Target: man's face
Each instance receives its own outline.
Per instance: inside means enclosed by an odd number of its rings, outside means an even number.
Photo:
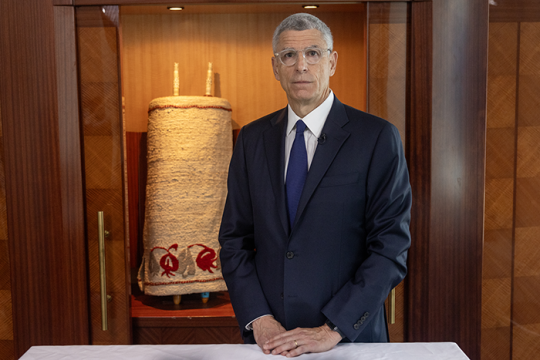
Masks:
[[[335,72],[337,61],[337,53],[333,51],[330,55],[327,50],[327,45],[322,36],[321,31],[314,29],[299,31],[289,30],[281,33],[276,51],[279,52],[285,49],[294,49],[299,51],[297,63],[289,67],[282,64],[280,60],[275,57],[272,58],[273,69],[275,77],[281,84],[287,95],[289,103],[294,110],[295,106],[304,107],[308,107],[310,111],[319,105],[325,100],[329,93],[329,79]],[[306,48],[315,46],[323,50],[323,56],[317,64],[308,64],[300,51]]]

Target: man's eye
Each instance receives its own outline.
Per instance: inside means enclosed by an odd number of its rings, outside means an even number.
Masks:
[[[287,52],[283,54],[283,58],[291,58],[295,56],[295,53],[293,52]]]
[[[307,51],[306,55],[312,57],[317,57],[319,55],[318,51],[314,50],[311,50]]]

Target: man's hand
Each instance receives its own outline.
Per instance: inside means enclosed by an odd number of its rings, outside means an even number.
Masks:
[[[270,351],[275,355],[280,354],[289,357],[293,357],[310,352],[314,353],[327,351],[333,348],[341,340],[341,336],[337,332],[333,331],[326,325],[314,328],[298,328],[280,334],[271,339],[262,347],[264,352]]]
[[[262,347],[267,341],[286,331],[282,325],[271,316],[263,316],[252,323],[254,337],[256,342],[261,348],[265,354],[270,354],[270,350],[266,350]]]

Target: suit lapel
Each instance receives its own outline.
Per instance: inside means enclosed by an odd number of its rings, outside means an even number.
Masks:
[[[349,137],[350,133],[341,128],[349,121],[343,105],[336,97],[330,112],[322,130],[322,134],[326,134],[326,141],[322,144],[318,144],[304,187],[299,203],[295,223],[295,225],[305,209],[306,206],[320,182],[324,176],[344,142]]]
[[[266,130],[263,134],[265,150],[267,160],[268,170],[276,203],[276,205],[285,234],[289,232],[289,228],[287,216],[285,191],[284,186],[284,139],[287,122],[287,107],[276,115],[271,121],[272,126]]]

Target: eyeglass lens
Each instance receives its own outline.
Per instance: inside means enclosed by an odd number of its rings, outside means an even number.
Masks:
[[[291,66],[297,63],[298,59],[298,53],[302,53],[307,63],[312,65],[318,63],[322,57],[322,53],[321,49],[315,48],[308,48],[300,51],[294,50],[286,50],[280,53],[279,57],[282,63],[287,66]]]

